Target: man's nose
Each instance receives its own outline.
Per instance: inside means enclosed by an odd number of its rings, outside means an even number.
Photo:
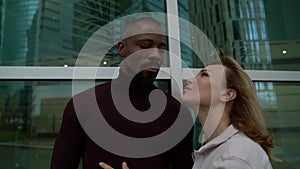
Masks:
[[[151,50],[149,55],[148,58],[148,59],[159,63],[160,64],[162,64],[163,59],[164,55],[163,50],[158,48],[153,48],[149,49]]]

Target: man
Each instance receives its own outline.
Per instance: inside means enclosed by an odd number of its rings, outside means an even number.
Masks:
[[[131,104],[139,112],[144,112],[153,107],[149,101],[149,95],[152,91],[158,89],[153,84],[163,60],[166,47],[166,40],[159,22],[151,18],[141,18],[126,25],[123,35],[124,39],[118,43],[118,50],[123,59],[118,78],[110,82],[100,85],[76,95],[68,104],[65,109],[61,128],[56,140],[54,147],[51,164],[51,169],[73,169],[77,168],[82,157],[83,169],[99,169],[99,162],[104,161],[116,169],[121,167],[120,164],[125,161],[129,165],[131,169],[173,169],[192,168],[193,163],[191,155],[193,151],[192,142],[193,129],[176,145],[172,148],[159,154],[142,157],[136,157],[120,155],[107,149],[111,144],[99,145],[83,127],[81,121],[81,117],[89,118],[81,114],[87,114],[98,108],[106,121],[114,130],[126,136],[133,138],[147,138],[155,136],[162,133],[172,126],[178,115],[180,110],[180,103],[168,94],[165,94],[167,102],[163,111],[160,116],[152,121],[133,121],[128,119],[120,111],[130,116],[134,113],[125,107]],[[97,108],[91,108],[88,101],[91,93],[95,93],[97,104]],[[129,94],[129,101],[124,99],[120,110],[115,103],[114,99],[126,98],[126,93]],[[97,138],[110,139],[101,132]],[[119,147],[133,144],[124,140],[124,144]],[[79,109],[84,110],[78,113],[76,107],[80,104]],[[80,98],[81,101],[75,103],[75,98]],[[129,80],[130,86],[125,85]],[[142,145],[134,145],[132,146],[142,147]],[[104,123],[100,122],[96,125],[101,125]],[[111,138],[111,142],[115,141]],[[153,147],[157,146],[154,143]]]

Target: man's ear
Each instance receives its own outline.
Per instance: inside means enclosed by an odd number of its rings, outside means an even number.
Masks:
[[[124,57],[125,57],[126,51],[127,51],[126,46],[126,42],[124,41],[120,41],[119,43],[118,41],[118,45],[117,48],[118,46],[118,51],[121,56]]]
[[[236,97],[236,91],[233,89],[226,89],[224,93],[221,97],[221,101],[224,102],[228,102],[234,100]]]

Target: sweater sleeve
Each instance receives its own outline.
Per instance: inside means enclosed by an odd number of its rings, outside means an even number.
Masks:
[[[172,149],[172,153],[171,158],[172,156],[171,165],[171,169],[184,169],[182,168],[191,169],[193,166],[193,160],[192,156],[193,150],[193,143],[194,127],[190,127],[189,131],[185,137]],[[182,116],[183,120],[184,121],[180,124],[182,128],[185,128],[188,123],[193,123],[193,120],[191,114],[187,108],[185,107],[184,106],[181,113],[185,116]]]
[[[51,165],[50,169],[74,169],[78,168],[78,167],[82,154],[84,138],[85,134],[77,118],[76,112],[75,112],[73,104],[73,103],[72,99],[67,105],[64,111],[61,128],[55,142],[53,151],[52,156]]]
[[[191,169],[193,166],[193,161],[192,157],[193,147],[192,141],[193,137],[193,127],[191,130],[183,140],[177,145],[173,151],[172,156],[171,169],[184,169],[182,168]]]

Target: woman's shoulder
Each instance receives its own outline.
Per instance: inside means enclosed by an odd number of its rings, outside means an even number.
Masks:
[[[226,155],[228,159],[238,159],[243,161],[247,163],[251,166],[256,166],[259,168],[262,166],[267,166],[271,165],[268,157],[266,153],[260,145],[252,140],[248,137],[242,132],[239,132],[233,136],[225,142],[228,154],[227,152]]]
[[[243,132],[240,131],[234,135],[229,139],[228,139],[226,143],[229,147],[233,154],[234,153],[248,153],[253,151],[254,152],[259,152],[264,151],[260,145],[252,140],[243,133]]]

